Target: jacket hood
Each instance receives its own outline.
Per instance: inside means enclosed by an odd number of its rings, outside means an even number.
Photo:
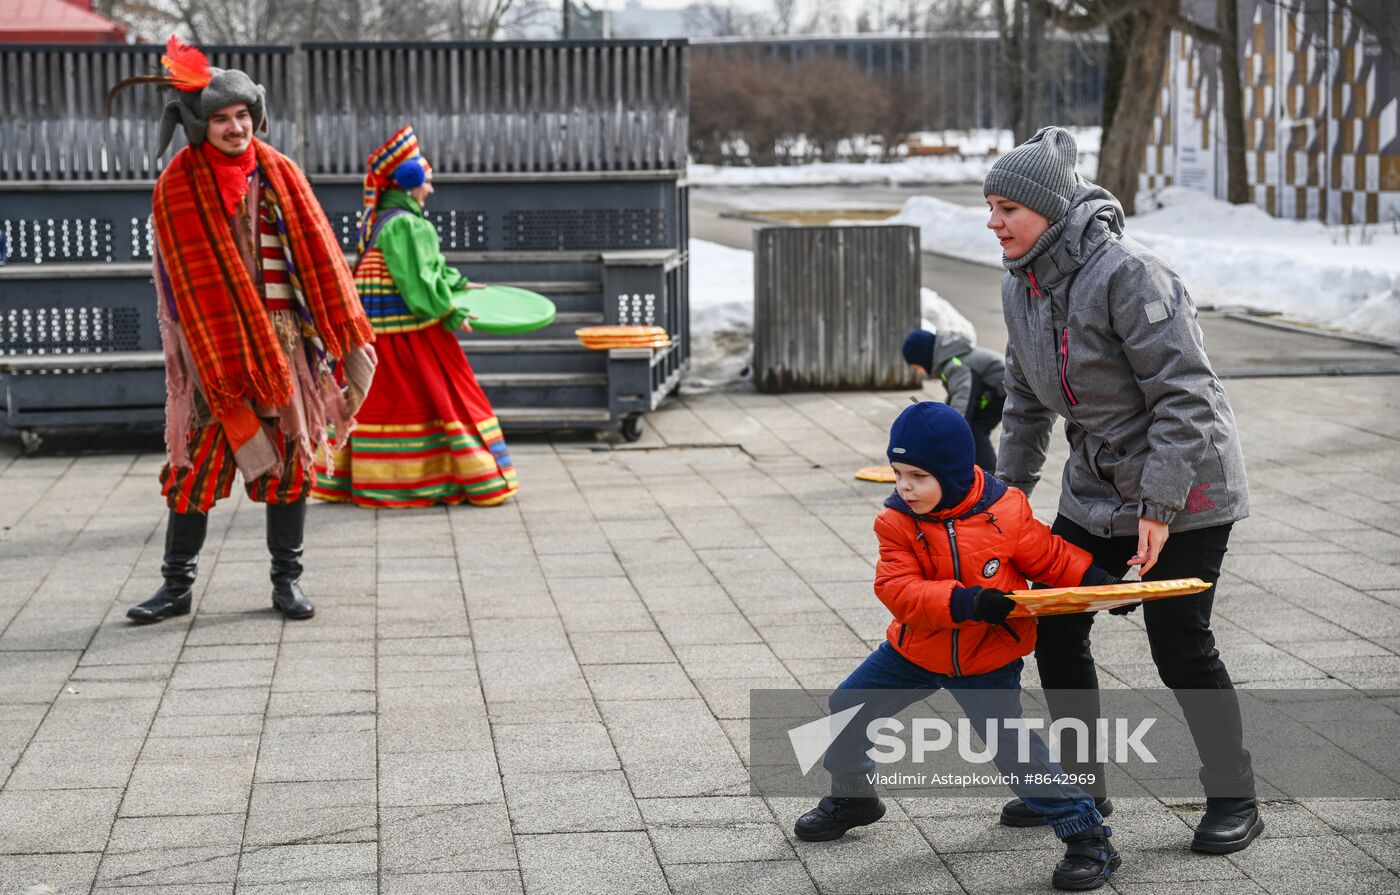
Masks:
[[[1108,239],[1121,236],[1124,231],[1125,216],[1121,204],[1108,190],[1081,177],[1078,181],[1059,239],[1039,258],[1028,266],[1043,282],[1052,283],[1075,271]]]
[[[938,369],[954,357],[968,353],[972,348],[972,344],[968,337],[960,333],[952,332],[941,332],[937,335],[934,347],[933,360],[934,366],[931,372]]]
[[[1008,486],[1000,480],[977,468],[976,479],[981,481],[981,493],[973,497],[977,490],[976,483],[969,495],[971,506],[960,505],[949,510],[928,514],[915,513],[895,490],[883,501],[886,508],[893,509],[915,519],[932,523],[939,523],[952,519],[963,519],[982,514],[1005,495]]]

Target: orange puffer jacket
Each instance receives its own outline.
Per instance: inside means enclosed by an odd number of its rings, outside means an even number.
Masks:
[[[1093,563],[1089,554],[1052,534],[1048,526],[1034,518],[1025,494],[976,469],[972,490],[956,508],[929,515],[916,515],[895,492],[873,525],[880,542],[874,592],[894,616],[886,634],[890,643],[903,656],[926,670],[949,675],[976,675],[994,670],[1034,650],[1036,626],[1034,618],[1009,618],[1006,627],[976,621],[954,622],[950,609],[953,588],[978,585],[1008,591],[1026,588],[1028,579],[1054,587],[1079,585]]]

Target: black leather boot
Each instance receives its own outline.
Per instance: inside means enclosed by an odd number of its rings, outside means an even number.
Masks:
[[[1018,798],[1009,801],[1003,806],[1000,818],[999,824],[1010,827],[1033,827],[1049,824],[1046,816],[1032,811],[1023,800]],[[1101,815],[1106,818],[1113,813],[1114,808],[1110,798],[1095,798],[1095,806]]]
[[[798,819],[795,825],[795,836],[805,841],[828,841],[840,838],[852,828],[874,823],[884,816],[886,809],[881,800],[875,797],[828,797],[821,798],[818,806]]]
[[[301,562],[306,503],[304,499],[292,504],[268,504],[266,508],[266,523],[267,543],[271,559],[272,603],[286,618],[298,620],[311,618],[314,614],[314,606],[302,591],[299,582],[303,569]]]
[[[1205,814],[1196,828],[1191,847],[1193,851],[1217,854],[1233,853],[1247,847],[1265,830],[1256,799],[1224,798],[1207,798]]]
[[[168,617],[187,615],[191,610],[192,598],[191,591],[196,579],[198,557],[206,538],[208,517],[201,513],[177,513],[172,510],[168,516],[162,571],[164,584],[150,599],[129,609],[126,616],[137,624],[151,624]]]
[[[1057,889],[1077,891],[1095,889],[1103,885],[1121,865],[1121,859],[1110,841],[1111,828],[1099,825],[1069,836],[1063,840],[1066,846],[1065,855],[1055,867],[1052,878],[1052,886]]]

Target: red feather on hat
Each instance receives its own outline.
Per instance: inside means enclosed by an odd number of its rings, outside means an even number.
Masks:
[[[212,81],[212,72],[207,58],[202,51],[180,40],[177,35],[172,35],[166,45],[166,53],[161,58],[161,62],[170,74],[170,86],[186,92],[195,92],[204,89]]]

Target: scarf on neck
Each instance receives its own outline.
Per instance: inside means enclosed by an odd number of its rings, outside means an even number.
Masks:
[[[239,156],[231,156],[219,150],[206,140],[199,148],[202,155],[211,166],[225,213],[230,216],[234,215],[249,190],[249,178],[257,168],[257,157],[252,145]]]
[[[216,174],[205,153],[187,146],[175,155],[155,186],[152,217],[178,315],[206,402],[216,416],[224,417],[245,400],[267,407],[285,406],[293,398],[293,377],[264,301],[239,253],[227,217],[218,213],[223,206]],[[304,312],[303,331],[308,337],[318,337],[329,355],[338,359],[373,340],[372,329],[360,305],[344,255],[302,171],[290,160],[257,138],[248,154],[261,168],[285,238],[290,278]]]
[[[1025,267],[1047,251],[1060,237],[1066,226],[1067,218],[1062,218],[1052,224],[1038,239],[1031,249],[1023,255],[1014,259],[1010,259],[1003,256],[1003,267],[1009,271],[1014,271]]]

